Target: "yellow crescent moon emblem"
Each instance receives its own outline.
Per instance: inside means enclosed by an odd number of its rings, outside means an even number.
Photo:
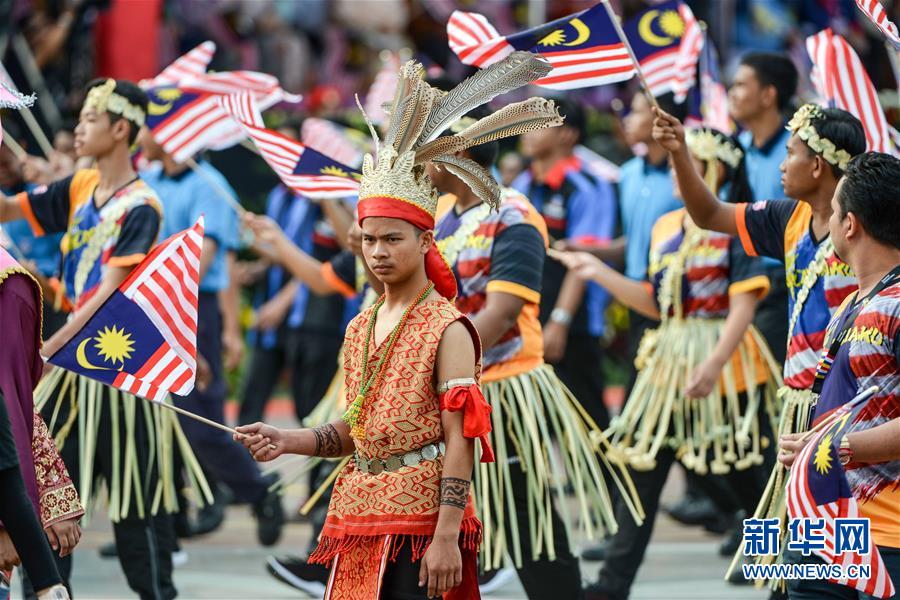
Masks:
[[[640,20],[638,26],[638,31],[641,37],[649,44],[655,46],[665,46],[671,44],[675,38],[669,37],[659,36],[652,31],[651,25],[653,20],[657,18],[659,14],[659,10],[649,10]]]
[[[569,23],[575,30],[578,35],[573,41],[563,44],[566,46],[577,46],[587,41],[590,36],[591,31],[583,21],[579,18],[575,18]]]
[[[76,352],[76,360],[80,367],[91,370],[114,370],[108,368],[96,366],[90,363],[86,356],[85,349],[86,345],[90,342],[92,338],[85,338],[78,346]]]
[[[148,106],[148,114],[156,116],[163,115],[170,111],[175,101],[182,96],[181,91],[176,88],[165,88],[160,90],[155,94],[151,94]],[[153,101],[154,96],[167,102],[161,104],[157,103]]]

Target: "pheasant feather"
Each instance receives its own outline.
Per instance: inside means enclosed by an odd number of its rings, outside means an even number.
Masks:
[[[542,56],[528,52],[518,51],[512,53],[505,59],[478,72],[461,83],[439,100],[431,112],[418,141],[413,147],[429,142],[436,138],[451,124],[463,115],[474,108],[488,102],[497,96],[510,91],[546,75],[553,68]]]
[[[497,182],[487,170],[468,158],[447,155],[443,155],[436,158],[431,161],[446,169],[461,180],[482,200],[488,204],[495,210],[499,210],[501,190]]]
[[[553,101],[537,97],[509,105],[488,116],[481,119],[458,133],[457,136],[467,140],[467,147],[474,146],[540,129],[562,125],[564,119],[559,114]]]

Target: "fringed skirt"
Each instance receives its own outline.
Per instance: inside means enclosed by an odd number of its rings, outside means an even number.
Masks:
[[[775,463],[767,484],[753,517],[757,519],[779,518],[780,532],[780,541],[779,548],[785,549],[788,531],[787,526],[786,489],[788,470],[779,462]],[[798,390],[784,386],[779,389],[778,394],[782,408],[778,425],[777,437],[788,434],[803,432],[808,429],[813,397],[811,390]],[[766,555],[753,557],[752,562],[763,565],[782,563],[781,552],[777,555]],[[726,574],[726,579],[730,576],[733,570],[740,565],[743,556],[742,545],[738,549]],[[784,589],[784,580],[777,579],[769,582],[770,587]],[[761,588],[767,583],[766,579],[758,579],[754,581],[757,588]]]
[[[508,553],[517,567],[522,565],[521,538],[530,537],[533,560],[545,553],[549,560],[555,560],[552,512],[555,505],[569,533],[578,525],[589,539],[617,530],[611,498],[603,472],[607,471],[637,522],[643,521],[643,511],[632,483],[623,464],[610,461],[605,453],[608,448],[597,426],[547,364],[524,373],[482,384],[482,390],[492,409],[492,429],[490,440],[496,456],[496,464],[476,463],[473,494],[477,512],[484,529],[481,550],[481,567],[486,570],[499,568]],[[515,498],[510,471],[510,457],[513,452],[528,481],[527,502],[530,528],[520,532],[517,522]],[[574,512],[566,501],[567,484],[576,498]]]
[[[112,478],[107,481],[109,516],[114,523],[124,519],[133,508],[142,519],[148,510],[150,515],[178,512],[178,502],[173,457],[175,446],[181,453],[187,479],[192,489],[199,490],[201,501],[212,502],[212,496],[199,464],[180,426],[176,413],[153,402],[141,399],[96,381],[59,368],[55,368],[38,383],[35,393],[35,408],[44,414],[57,446],[61,452],[74,429],[77,433],[78,453],[79,494],[89,516],[96,495],[94,466],[96,455],[98,429],[103,411],[109,411],[112,454]],[[146,440],[150,447],[148,468],[159,474],[154,488],[145,491],[138,463],[137,439]],[[138,432],[137,412],[142,411],[142,422],[148,425],[143,432]]]
[[[761,443],[774,443],[760,434],[760,414],[763,410],[772,424],[778,421],[777,390],[781,383],[780,370],[758,331],[751,326],[735,353],[741,359],[728,361],[716,386],[707,397],[695,399],[686,398],[683,392],[692,373],[707,358],[717,342],[724,323],[723,319],[671,319],[664,321],[658,329],[647,332],[642,340],[636,364],[639,371],[634,387],[622,413],[610,425],[611,442],[614,448],[613,456],[625,462],[639,472],[655,468],[657,454],[664,446],[672,449],[685,467],[701,475],[708,473],[723,474],[734,468],[742,470],[762,463]],[[742,391],[738,389],[740,379],[744,382]]]

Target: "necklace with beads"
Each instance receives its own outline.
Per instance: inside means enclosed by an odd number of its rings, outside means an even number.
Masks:
[[[391,332],[384,350],[375,367],[369,373],[369,349],[378,313],[385,301],[385,295],[381,296],[375,304],[367,325],[362,361],[362,385],[359,392],[342,417],[343,421],[351,428],[350,434],[352,438],[360,440],[365,439],[365,423],[370,405],[369,392],[378,388],[387,365],[387,361],[412,309],[423,301],[431,292],[434,288],[434,284],[430,282],[405,309],[400,319]]]

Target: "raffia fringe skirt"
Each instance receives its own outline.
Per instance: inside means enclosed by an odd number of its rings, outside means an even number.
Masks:
[[[780,370],[758,331],[751,326],[737,350],[746,400],[742,401],[736,382],[735,361],[728,360],[713,391],[704,398],[688,399],[683,392],[691,375],[709,355],[717,342],[724,323],[723,319],[672,319],[666,321],[657,329],[645,333],[635,364],[639,371],[634,387],[622,413],[612,421],[609,432],[614,456],[640,472],[655,468],[657,453],[665,446],[671,448],[685,467],[699,474],[725,474],[732,468],[741,470],[763,463],[761,444],[773,442],[760,436],[760,411],[764,410],[771,423],[777,422],[780,413],[776,391],[781,383]],[[762,357],[761,362],[754,359],[756,352]],[[764,376],[759,375],[759,368],[765,369]]]
[[[61,451],[73,429],[78,427],[79,493],[89,516],[97,495],[94,467],[101,411],[110,410],[112,445],[112,480],[107,482],[110,520],[117,522],[128,515],[133,506],[142,519],[148,510],[150,515],[178,512],[178,503],[173,456],[175,445],[181,451],[188,483],[197,493],[199,502],[212,502],[212,495],[199,464],[179,423],[177,414],[156,404],[57,367],[40,381],[35,391],[35,408],[40,411],[48,406],[52,415],[47,424],[51,432],[56,431],[54,441]],[[155,468],[158,475],[156,484],[147,497],[141,480],[136,449],[138,424],[135,417],[138,411],[143,411],[144,423],[151,424],[141,436],[150,446],[150,469]],[[67,410],[60,412],[67,403]]]

